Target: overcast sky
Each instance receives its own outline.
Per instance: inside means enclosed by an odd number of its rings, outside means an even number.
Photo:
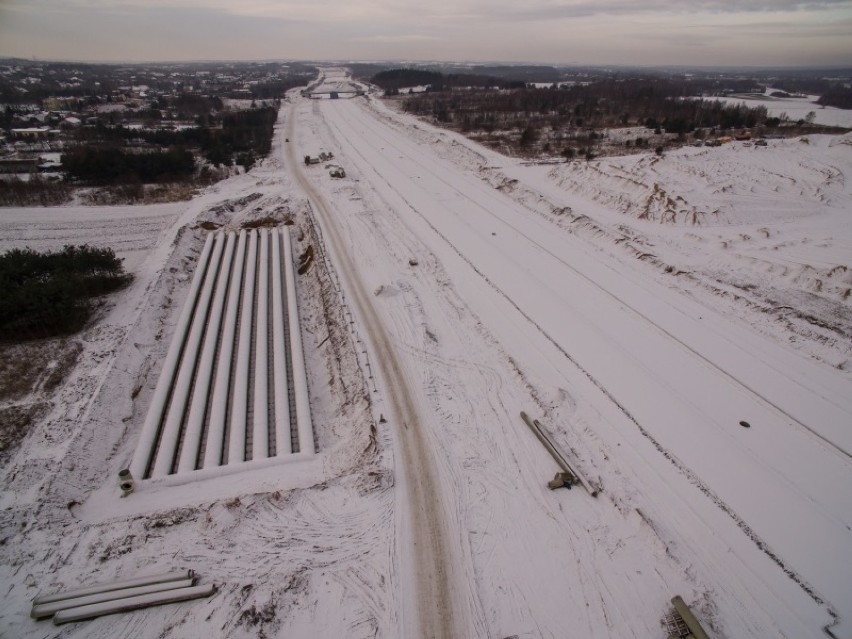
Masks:
[[[0,0],[0,55],[59,60],[122,61],[291,59],[527,61],[532,62],[605,64],[748,65],[775,66],[852,65],[852,0],[449,0]]]

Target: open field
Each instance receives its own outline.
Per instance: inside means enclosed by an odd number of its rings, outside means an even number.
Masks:
[[[124,261],[125,269],[131,273],[157,243],[166,229],[172,225],[182,211],[186,209],[186,203],[143,206],[91,207],[87,206],[39,208],[29,207],[0,209],[0,251],[28,247],[38,251],[60,250],[65,244],[88,244],[92,246],[112,248]]]
[[[729,104],[738,104],[743,103],[750,107],[760,105],[765,106],[771,116],[778,117],[785,113],[791,121],[807,118],[810,111],[814,113],[814,123],[829,126],[852,127],[852,111],[833,107],[825,107],[815,102],[819,96],[812,95],[786,98],[770,96],[774,89],[768,88],[763,96],[750,95],[746,96],[739,96],[735,95],[720,99]]]

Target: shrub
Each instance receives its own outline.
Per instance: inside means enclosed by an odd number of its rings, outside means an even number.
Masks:
[[[536,128],[532,125],[528,125],[523,131],[520,138],[520,146],[525,147],[530,146],[536,142],[538,138],[538,132]]]
[[[29,180],[25,181],[15,177],[8,179],[0,180],[0,206],[54,206],[66,203],[71,199],[71,187],[65,184],[44,179],[41,175],[36,173],[30,176]]]

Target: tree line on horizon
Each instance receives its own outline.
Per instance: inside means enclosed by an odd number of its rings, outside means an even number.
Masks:
[[[188,181],[193,178],[195,169],[193,149],[197,149],[207,162],[215,166],[238,164],[248,170],[256,161],[269,153],[278,110],[271,106],[242,111],[223,112],[214,117],[206,118],[203,126],[178,130],[153,129],[147,130],[101,124],[94,128],[82,131],[78,145],[61,156],[61,167],[68,181],[92,185],[116,184],[135,181],[145,182]],[[136,144],[137,148],[128,148],[129,144]],[[153,148],[138,148],[140,144]]]
[[[382,71],[372,76],[371,82],[385,90],[386,95],[397,95],[400,89],[418,86],[427,86],[429,91],[441,91],[456,88],[484,88],[515,89],[525,87],[526,83],[522,80],[500,78],[488,75],[461,73],[444,74],[440,72],[420,69],[405,68]]]

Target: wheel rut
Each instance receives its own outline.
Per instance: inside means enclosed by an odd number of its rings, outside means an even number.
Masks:
[[[341,278],[345,280],[353,303],[362,319],[368,340],[374,349],[396,423],[401,458],[396,465],[398,472],[404,474],[411,534],[409,550],[413,555],[415,595],[420,636],[442,638],[466,636],[466,630],[453,603],[453,592],[448,549],[446,517],[441,500],[441,488],[434,460],[412,392],[406,380],[406,375],[385,328],[360,280],[345,243],[341,240],[326,202],[303,173],[295,155],[295,144],[288,144],[286,156],[287,163],[298,184],[308,197],[322,224],[323,232],[337,262]],[[287,117],[287,137],[294,141],[294,117]]]

